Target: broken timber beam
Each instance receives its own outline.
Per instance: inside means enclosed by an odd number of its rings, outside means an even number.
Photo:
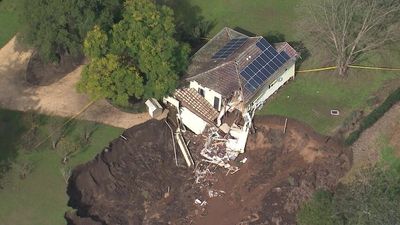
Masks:
[[[192,158],[185,142],[179,128],[178,127],[176,134],[175,132],[175,137],[182,153],[186,162],[186,163],[189,168],[195,165],[194,164],[193,158]]]
[[[285,135],[287,127],[288,118],[286,118],[285,121],[283,132]]]

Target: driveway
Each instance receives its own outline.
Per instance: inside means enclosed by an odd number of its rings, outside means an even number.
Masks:
[[[82,110],[91,100],[85,95],[78,93],[75,87],[80,77],[82,65],[58,81],[48,86],[32,86],[25,82],[25,73],[31,52],[19,50],[16,45],[16,39],[14,36],[0,51],[0,107],[3,108],[22,111],[34,110],[47,115],[56,115],[64,117],[70,117],[74,116]],[[122,128],[128,128],[151,119],[147,113],[133,114],[123,112],[117,109],[104,100],[100,100],[95,103],[79,116],[79,119],[83,119],[106,124]]]

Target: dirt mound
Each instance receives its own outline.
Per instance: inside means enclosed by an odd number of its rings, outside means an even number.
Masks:
[[[189,170],[175,167],[174,161],[170,131],[164,122],[152,120],[146,123],[127,130],[123,134],[126,139],[120,138],[112,142],[109,148],[101,153],[92,161],[75,169],[71,177],[67,192],[70,197],[69,205],[77,210],[77,216],[72,213],[67,213],[66,217],[70,224],[167,224],[169,220],[175,223],[187,224],[184,219],[192,205],[191,194],[196,190],[192,188],[193,179]]]
[[[255,119],[256,133],[249,137],[245,155],[241,155],[239,160],[246,158],[246,163],[236,162],[241,169],[233,174],[227,175],[226,170],[202,163],[195,170],[205,166],[209,172],[204,182],[199,184],[192,171],[176,167],[173,158],[171,134],[166,125],[159,121],[151,121],[128,130],[124,134],[128,140],[119,139],[110,144],[110,151],[101,153],[93,161],[75,169],[69,185],[70,205],[77,210],[77,215],[69,212],[66,216],[71,224],[90,224],[88,220],[102,224],[188,224],[211,225],[260,224],[295,224],[295,214],[300,204],[309,198],[317,188],[333,189],[342,175],[349,169],[351,158],[343,147],[325,137],[319,135],[297,121],[289,120],[285,135],[283,132],[284,118],[274,117],[264,117]]]

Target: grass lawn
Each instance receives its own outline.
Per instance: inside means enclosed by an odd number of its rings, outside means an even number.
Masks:
[[[292,29],[296,20],[294,10],[299,1],[297,0],[253,0],[249,1],[243,0],[188,0],[194,5],[200,7],[200,11],[206,20],[216,22],[215,26],[209,34],[210,37],[214,35],[225,26],[233,28],[239,27],[255,34],[265,36],[271,33],[280,33],[284,35],[287,40],[293,40],[295,34]]]
[[[20,22],[19,24],[18,16],[16,10],[17,5],[19,2],[19,0],[2,0],[0,3],[0,48],[4,46],[16,33],[20,27]]]
[[[66,194],[66,184],[61,174],[60,168],[62,167],[60,155],[50,148],[50,143],[46,143],[37,149],[31,152],[22,152],[19,147],[21,134],[30,127],[29,123],[25,113],[3,110],[0,109],[0,127],[10,128],[15,127],[11,129],[1,131],[0,136],[3,138],[0,143],[0,151],[3,152],[5,146],[16,152],[11,156],[11,160],[15,161],[11,170],[4,174],[4,178],[0,181],[3,187],[0,191],[0,224],[31,225],[31,224],[52,225],[66,224],[63,215],[68,208],[67,205],[68,198]],[[99,125],[90,138],[90,143],[86,146],[77,154],[72,157],[68,163],[68,167],[73,167],[91,159],[107,145],[109,141],[117,137],[122,131],[121,129],[103,125]],[[90,125],[91,122],[81,121],[75,121],[68,129],[65,133],[65,137],[72,140],[77,138],[81,134],[85,125]],[[32,172],[27,175],[25,179],[21,179],[18,164],[27,161],[31,162],[33,166]],[[44,131],[50,118],[46,116],[40,116],[41,124],[38,129]],[[17,138],[7,140],[6,137],[13,137]],[[0,157],[5,157],[5,155],[0,155]],[[62,120],[60,117],[55,119]]]
[[[385,82],[391,79],[398,79],[398,76],[392,73],[380,73],[378,76],[376,73],[368,72],[361,73],[357,71],[346,78],[342,78],[330,73],[302,74],[298,75],[295,80],[286,85],[275,95],[271,98],[257,114],[262,115],[268,114],[285,116],[298,119],[308,124],[322,134],[329,134],[333,133],[335,129],[341,125],[346,118],[350,115],[352,111],[368,107],[367,100],[382,87]],[[330,109],[336,109],[340,110],[341,115],[335,117],[330,115]]]

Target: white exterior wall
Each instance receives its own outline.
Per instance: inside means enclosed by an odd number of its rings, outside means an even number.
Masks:
[[[161,106],[156,99],[152,98],[149,98],[145,103],[148,109],[148,111],[150,115],[152,118],[157,117],[162,114],[162,108]]]
[[[283,85],[291,78],[295,76],[295,64],[288,69],[279,77],[277,79],[273,86],[269,87],[265,87],[264,91],[256,101],[253,102],[256,103],[252,105],[256,106],[260,104],[261,104],[273,94]],[[281,79],[280,81],[278,80]]]
[[[193,113],[188,109],[182,106],[180,115],[182,123],[188,128],[196,134],[201,134],[204,130],[207,124],[204,120]]]
[[[197,92],[199,88],[202,88],[204,91],[204,97],[213,107],[214,105],[214,97],[215,97],[219,98],[219,102],[218,111],[220,111],[221,107],[222,99],[222,95],[206,87],[201,86],[198,82],[194,81],[191,81],[189,87],[195,89]]]

